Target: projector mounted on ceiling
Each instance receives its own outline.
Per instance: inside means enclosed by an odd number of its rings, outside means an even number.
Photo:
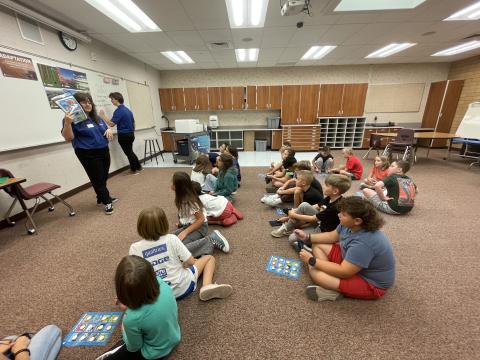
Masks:
[[[281,16],[289,16],[299,14],[303,12],[309,13],[310,0],[286,0],[281,7]]]

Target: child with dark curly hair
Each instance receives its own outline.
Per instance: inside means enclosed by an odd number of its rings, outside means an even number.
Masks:
[[[348,297],[369,300],[379,299],[393,285],[395,277],[395,260],[391,243],[384,233],[379,230],[384,223],[383,219],[378,213],[370,202],[359,197],[346,197],[339,206],[339,214],[340,224],[335,231],[323,233],[307,234],[302,230],[295,230],[295,234],[300,241],[311,241],[313,254],[302,249],[299,255],[302,261],[308,265],[310,277],[316,285],[308,286],[305,291],[308,298],[316,301],[335,300],[342,295]]]

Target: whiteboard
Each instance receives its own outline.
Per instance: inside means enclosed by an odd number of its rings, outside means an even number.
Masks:
[[[369,85],[365,105],[365,113],[371,113],[410,112],[419,112],[425,86],[425,83],[408,83],[406,84],[375,84]]]
[[[127,80],[127,88],[130,100],[131,111],[133,112],[135,121],[135,127],[137,131],[139,129],[152,128],[154,125],[153,107],[152,105],[149,86],[132,82]]]
[[[39,71],[38,64],[40,64],[69,69],[85,73],[92,97],[97,107],[97,111],[103,108],[110,117],[113,113],[114,108],[108,97],[109,92],[121,92],[125,99],[125,105],[131,108],[136,119],[136,111],[140,114],[138,129],[153,127],[153,112],[151,104],[151,98],[148,86],[140,84],[131,87],[135,101],[135,106],[130,107],[130,97],[127,90],[127,80],[120,78],[85,69],[79,66],[65,64],[60,61],[56,61],[25,53],[0,46],[0,51],[30,58],[32,59],[38,79],[37,81],[3,76],[0,70],[0,100],[1,105],[0,128],[0,152],[61,142],[65,141],[61,135],[62,121],[64,114],[60,109],[51,109],[49,101]],[[141,101],[137,100],[139,92],[146,98]],[[105,81],[105,77],[111,80]]]
[[[480,102],[472,102],[469,106],[456,132],[456,135],[463,138],[480,139]]]

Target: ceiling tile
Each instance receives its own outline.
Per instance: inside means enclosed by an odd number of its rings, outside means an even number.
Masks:
[[[274,27],[270,28],[265,28],[263,32],[262,38],[261,47],[286,47],[297,29],[293,27]]]
[[[320,40],[323,34],[325,34],[330,27],[330,25],[319,25],[315,26],[306,26],[294,32],[293,36],[291,38],[288,47],[297,47],[301,45],[310,45],[308,46],[317,45],[321,45]]]
[[[178,46],[178,50],[182,50],[186,51],[191,50],[207,50],[203,40],[200,36],[197,31],[173,31],[171,32],[167,32],[168,37],[174,41]]]
[[[180,0],[181,3],[192,23],[196,29],[220,29],[229,28],[229,23],[225,1],[226,0]]]
[[[324,33],[320,39],[320,42],[325,45],[339,45],[345,42],[348,38],[357,33],[367,25],[363,24],[344,24],[342,25],[333,25]]]
[[[231,29],[231,32],[233,39],[234,48],[259,48],[261,43],[262,38],[263,28],[252,28],[250,29]],[[252,39],[253,40],[246,42],[242,40],[246,38]]]
[[[182,5],[179,1],[163,0],[135,0],[136,4],[164,31],[179,31],[194,30],[195,28],[190,18],[185,11]],[[70,3],[74,1],[69,1]]]
[[[199,30],[198,32],[201,37],[204,41],[205,42],[209,42],[228,41],[232,43],[233,45],[233,38],[229,27],[224,29],[208,30]]]

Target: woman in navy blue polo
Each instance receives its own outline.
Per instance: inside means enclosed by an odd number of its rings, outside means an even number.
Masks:
[[[121,93],[117,92],[109,93],[109,97],[112,103],[117,109],[114,111],[112,119],[108,118],[103,110],[100,110],[99,114],[107,123],[111,127],[117,126],[118,141],[123,151],[127,157],[130,165],[130,169],[129,173],[134,175],[139,173],[143,169],[136,155],[133,151],[133,143],[135,139],[134,133],[135,129],[135,123],[133,113],[124,105],[124,99]]]
[[[108,143],[113,137],[111,129],[108,126],[96,113],[95,105],[90,95],[86,93],[75,93],[74,97],[80,104],[88,117],[85,121],[75,124],[73,118],[70,114],[66,114],[63,121],[62,135],[66,141],[71,141],[76,155],[84,168],[96,193],[97,199],[97,204],[101,204],[105,205],[105,213],[109,215],[113,213],[113,208],[112,203],[118,200],[111,197],[107,188],[107,182],[110,164],[110,156]]]

